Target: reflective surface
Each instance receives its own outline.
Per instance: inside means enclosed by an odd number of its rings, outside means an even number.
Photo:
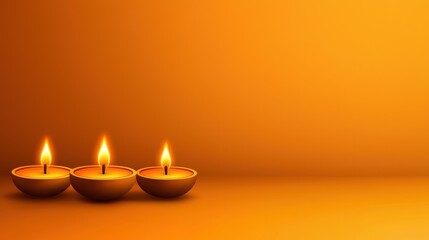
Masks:
[[[44,179],[49,179],[63,177],[69,175],[70,170],[59,167],[52,166],[48,167],[47,172],[45,175],[44,172],[43,166],[39,166],[35,165],[33,166],[26,166],[20,169],[16,170],[15,174],[18,176],[27,178]]]
[[[115,166],[111,165],[106,168],[106,170],[105,174],[102,174],[102,170],[100,166],[93,165],[95,166],[85,166],[81,168],[75,169],[74,170],[74,174],[77,176],[90,179],[116,179],[125,177],[129,176],[134,173],[129,169],[127,167]]]
[[[19,238],[41,236],[45,239],[60,235],[66,238],[74,238],[74,234],[63,234],[69,232],[78,232],[83,236],[102,237],[106,239],[130,238],[144,234],[146,239],[159,237],[168,222],[169,233],[174,232],[176,238],[228,238],[315,239],[427,239],[429,235],[427,227],[429,223],[429,178],[254,178],[209,178],[200,176],[199,181],[189,193],[180,198],[164,200],[151,197],[140,190],[137,185],[118,202],[96,203],[87,200],[69,188],[62,194],[50,199],[38,199],[27,197],[15,189],[9,178],[0,178],[0,204],[2,231],[2,236]]]

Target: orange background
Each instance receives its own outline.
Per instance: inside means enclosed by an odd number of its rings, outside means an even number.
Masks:
[[[429,6],[427,1],[342,1],[338,0],[316,1],[245,1],[0,1],[0,8],[0,136],[1,172],[8,173],[12,168],[37,163],[44,135],[51,136],[55,164],[73,167],[95,163],[94,152],[98,150],[101,135],[107,132],[113,157],[111,163],[136,168],[157,164],[163,140],[170,139],[175,164],[193,168],[205,175],[302,175],[355,175],[424,174],[429,171]]]

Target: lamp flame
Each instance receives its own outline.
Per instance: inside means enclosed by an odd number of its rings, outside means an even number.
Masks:
[[[105,168],[106,167],[109,165],[110,161],[110,156],[106,141],[106,137],[104,137],[102,143],[101,147],[99,151],[98,158],[98,163],[102,168],[104,164]]]
[[[43,166],[49,166],[51,163],[51,155],[49,147],[48,141],[46,138],[43,150],[41,154],[41,158],[40,158],[42,167]]]
[[[167,167],[167,171],[170,168],[171,164],[171,159],[168,148],[168,144],[166,143],[165,143],[163,152],[161,158],[161,164],[162,168],[163,168]]]

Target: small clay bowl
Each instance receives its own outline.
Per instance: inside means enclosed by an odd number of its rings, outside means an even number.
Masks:
[[[110,165],[106,170],[106,174],[103,176],[100,172],[100,167],[95,165],[78,167],[71,170],[70,175],[71,186],[80,194],[92,200],[103,201],[108,201],[117,199],[129,192],[135,183],[136,170],[127,167]]]
[[[191,190],[194,185],[196,181],[197,173],[195,170],[189,168],[179,167],[170,167],[169,172],[173,174],[170,178],[166,178],[161,174],[164,170],[160,167],[148,167],[137,170],[137,180],[138,184],[142,190],[151,195],[156,197],[165,198],[171,198],[178,197],[186,193]],[[189,172],[183,176],[174,177],[174,172],[175,170]],[[147,173],[152,171],[156,171],[160,173],[159,177]]]
[[[59,194],[65,191],[69,187],[70,183],[70,179],[69,175],[70,169],[66,167],[53,165],[49,166],[47,175],[43,175],[43,167],[39,165],[30,165],[16,168],[12,170],[11,175],[13,181],[16,187],[22,192],[35,197],[51,197]]]

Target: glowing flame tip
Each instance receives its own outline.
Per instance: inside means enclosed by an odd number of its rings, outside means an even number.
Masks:
[[[104,137],[102,143],[101,147],[99,151],[98,158],[98,162],[101,167],[103,165],[108,166],[110,162],[110,154],[107,145],[106,137]]]
[[[42,166],[46,165],[49,166],[51,163],[52,158],[51,155],[49,147],[48,141],[46,138],[45,142],[41,156],[40,161],[41,159],[41,164]]]
[[[161,158],[161,166],[164,168],[166,165],[169,169],[171,165],[171,158],[169,152],[168,145],[169,144],[165,143],[163,152]]]

